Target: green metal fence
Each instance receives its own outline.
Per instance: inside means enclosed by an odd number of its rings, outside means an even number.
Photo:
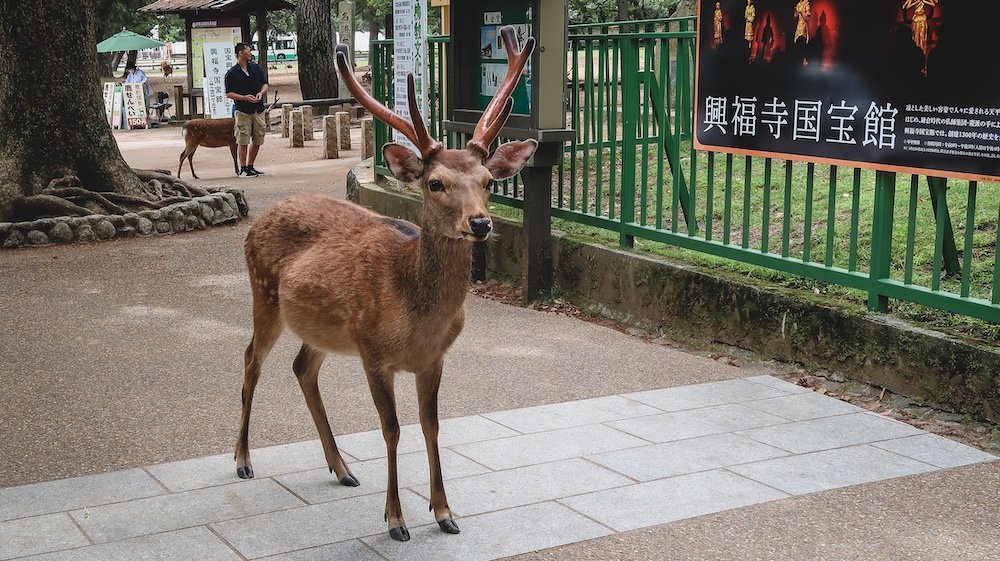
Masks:
[[[890,298],[1000,323],[1000,226],[1000,186],[835,166],[696,151],[692,146],[695,35],[693,18],[666,20],[571,26],[568,49],[567,120],[576,133],[554,174],[552,216],[614,233],[623,247],[645,240],[737,262],[746,267],[779,272],[860,291],[871,309],[886,311]],[[457,147],[461,139],[444,133],[440,125],[445,109],[444,71],[448,50],[447,38],[432,38],[429,43],[432,78],[430,129],[447,147]],[[377,98],[391,104],[391,40],[373,43],[373,90]],[[519,181],[515,179],[495,185],[493,200],[516,207],[522,206]],[[376,124],[376,146],[390,139],[387,126]],[[375,167],[387,173],[378,153]]]

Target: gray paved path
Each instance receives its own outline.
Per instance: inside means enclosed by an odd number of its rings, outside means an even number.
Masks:
[[[65,560],[119,559],[290,560],[315,559],[485,561],[796,496],[993,460],[993,456],[769,376],[756,377],[634,393],[449,419],[441,427],[442,461],[451,505],[464,532],[457,536],[442,534],[425,508],[429,496],[426,454],[418,425],[405,426],[399,450],[401,497],[413,536],[409,543],[399,543],[387,538],[381,516],[385,498],[385,449],[379,431],[341,435],[337,440],[362,487],[342,487],[329,475],[318,440],[255,450],[255,480],[238,481],[230,455],[207,457],[79,478],[0,489],[0,559]]]

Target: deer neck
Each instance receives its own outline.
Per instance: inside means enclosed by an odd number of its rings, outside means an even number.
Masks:
[[[405,281],[412,289],[410,293],[410,308],[421,314],[451,316],[463,305],[470,277],[472,260],[470,242],[448,238],[428,232],[425,227],[418,239],[413,240],[413,249],[409,254],[410,266],[405,268],[412,277]]]

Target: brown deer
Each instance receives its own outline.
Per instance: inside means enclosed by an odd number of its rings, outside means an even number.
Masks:
[[[304,341],[292,366],[320,436],[328,466],[342,485],[355,486],[359,484],[339,453],[318,388],[318,374],[326,353],[354,354],[360,357],[380,420],[387,451],[388,479],[385,512],[390,537],[403,542],[409,538],[398,494],[396,453],[400,432],[395,406],[394,386],[398,371],[415,373],[420,419],[429,461],[431,506],[440,528],[447,533],[459,533],[446,497],[439,458],[437,398],[445,354],[464,325],[464,303],[470,277],[472,243],[487,240],[493,227],[487,208],[489,182],[514,176],[534,153],[538,142],[530,140],[505,143],[490,154],[488,150],[512,110],[510,96],[533,49],[532,37],[518,53],[512,27],[503,28],[510,64],[505,80],[484,112],[466,149],[446,149],[429,135],[418,108],[412,74],[408,78],[408,102],[412,124],[376,101],[357,81],[345,57],[337,55],[338,67],[351,93],[368,111],[406,136],[419,149],[419,156],[402,144],[386,143],[382,152],[393,175],[402,182],[419,184],[423,195],[421,228],[402,220],[383,217],[347,201],[316,195],[296,195],[269,208],[251,227],[244,245],[253,298],[253,336],[246,350],[240,427],[235,452],[238,477],[253,478],[248,442],[248,426],[252,400],[263,362],[285,326]]]
[[[240,173],[237,155],[237,140],[235,134],[235,119],[231,117],[220,119],[202,118],[187,120],[182,127],[182,136],[185,142],[185,146],[180,155],[177,177],[180,178],[183,162],[187,157],[193,178],[199,179],[193,168],[193,155],[199,146],[214,148],[228,146],[230,149],[236,175]],[[275,98],[265,110],[265,114],[273,108],[278,101],[276,90]]]

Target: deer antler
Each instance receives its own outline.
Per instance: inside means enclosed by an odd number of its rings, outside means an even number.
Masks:
[[[513,102],[511,95],[518,82],[520,75],[531,56],[535,45],[534,37],[529,37],[521,50],[517,51],[517,41],[514,28],[510,26],[503,26],[500,31],[507,53],[508,65],[507,72],[495,95],[483,113],[474,131],[473,137],[467,144],[467,148],[481,153],[485,158],[489,153],[489,147],[498,134],[511,113]]]
[[[426,160],[441,150],[443,145],[429,135],[420,112],[416,98],[414,78],[412,74],[407,75],[407,87],[409,111],[412,124],[402,117],[382,104],[366,91],[357,80],[344,53],[338,49],[337,56],[337,65],[348,89],[353,95],[357,101],[377,118],[385,122],[391,127],[406,136],[420,151],[422,159]]]
[[[274,98],[272,102],[265,110],[265,112],[269,112],[276,105],[279,100],[278,95],[278,90],[274,90]]]

